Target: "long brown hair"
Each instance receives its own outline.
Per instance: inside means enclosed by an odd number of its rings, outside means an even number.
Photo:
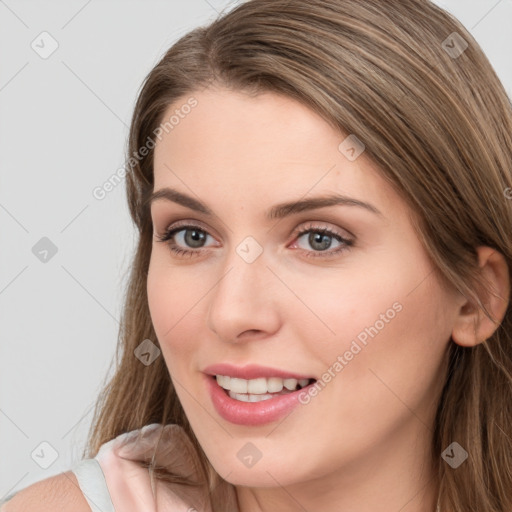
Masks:
[[[153,188],[153,150],[141,159],[138,151],[154,139],[170,104],[178,105],[213,83],[235,90],[253,92],[272,91],[290,96],[320,114],[334,128],[357,136],[385,177],[417,215],[411,220],[440,278],[449,283],[489,314],[476,291],[480,279],[475,248],[485,244],[504,255],[512,275],[512,107],[504,87],[477,42],[453,16],[426,0],[248,0],[208,25],[195,29],[176,42],[146,77],[136,104],[131,125],[128,148],[127,195],[131,216],[138,230],[138,242],[127,287],[113,377],[108,381],[98,400],[85,456],[94,456],[101,445],[120,434],[153,423],[182,425],[192,440],[208,474],[213,480],[215,474],[195,437],[177,397],[162,356],[146,367],[134,355],[134,350],[146,338],[159,345],[149,315],[146,282],[152,244],[152,224],[146,198]],[[437,411],[432,440],[432,455],[438,478],[441,511],[511,512],[512,508],[512,315],[510,304],[503,320],[489,340],[470,348],[450,343],[447,377]],[[469,459],[455,471],[441,459],[441,452],[455,440],[469,453]],[[156,473],[158,478],[172,479],[172,475]]]

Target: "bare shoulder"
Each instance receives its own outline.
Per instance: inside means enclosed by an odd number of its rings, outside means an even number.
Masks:
[[[73,472],[68,471],[37,482],[21,490],[10,500],[0,508],[0,512],[53,512],[55,511],[92,512],[78,484],[76,477]]]

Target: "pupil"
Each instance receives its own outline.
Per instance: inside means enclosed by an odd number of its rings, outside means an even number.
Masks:
[[[329,248],[331,244],[330,235],[328,235],[321,233],[312,233],[311,235],[310,233],[309,241],[312,246],[315,247],[315,244],[318,243],[320,244],[320,247],[316,247],[319,248],[317,249],[324,250]],[[321,242],[323,241],[324,243]]]
[[[205,238],[205,233],[202,232],[198,230],[187,230],[187,235],[185,236],[187,244],[193,247],[200,247],[202,241],[203,243]],[[199,244],[196,243],[199,242]]]

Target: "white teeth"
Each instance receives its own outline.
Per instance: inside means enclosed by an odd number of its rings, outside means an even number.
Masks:
[[[267,382],[266,378],[259,378],[257,379],[252,379],[247,381],[247,393],[252,394],[263,394],[267,392]]]
[[[273,398],[273,396],[269,394],[263,394],[259,395],[253,394],[240,394],[229,391],[229,396],[234,399],[241,401],[248,402],[257,402],[267,400]]]
[[[298,381],[297,379],[285,379],[284,382],[284,387],[288,388],[286,389],[292,390],[292,391],[296,389]]]
[[[247,395],[249,398],[249,402],[257,402],[267,400],[274,397],[271,396],[273,395],[267,394],[260,395],[250,394],[252,395]]]
[[[308,385],[309,379],[301,379],[299,380],[291,378],[287,379],[277,378],[279,377],[249,379],[249,380],[231,377],[227,376],[217,375],[216,379],[219,386],[226,390],[230,391],[235,395],[258,395],[258,397],[262,397],[269,393],[279,393],[284,389],[290,391],[295,391],[298,383],[300,388],[304,387]]]
[[[248,381],[244,379],[236,378],[230,378],[229,387],[229,389],[236,393],[247,393],[248,391]]]
[[[272,393],[275,392],[279,392],[283,389],[284,383],[283,384],[283,379],[279,378],[270,378],[268,379],[267,380],[267,390]]]
[[[217,375],[216,378],[218,385],[227,390],[231,389],[230,388],[229,386],[230,382],[230,378],[225,376],[219,375]]]

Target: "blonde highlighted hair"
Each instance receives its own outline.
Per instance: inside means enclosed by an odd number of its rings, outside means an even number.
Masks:
[[[131,124],[127,157],[132,159],[126,182],[130,212],[139,235],[126,293],[114,372],[98,399],[85,456],[94,456],[101,445],[120,434],[153,423],[182,425],[193,441],[213,489],[216,476],[189,425],[162,357],[146,367],[132,354],[144,338],[158,344],[149,313],[146,282],[152,244],[152,225],[147,198],[153,187],[153,150],[140,160],[132,158],[163,121],[167,107],[212,84],[255,94],[269,90],[290,96],[320,114],[332,127],[357,136],[384,176],[415,212],[414,227],[440,278],[454,287],[489,315],[477,292],[481,283],[475,248],[486,244],[503,255],[512,276],[512,107],[507,93],[477,42],[453,16],[426,0],[248,0],[206,26],[191,31],[176,42],[146,77],[136,104]],[[510,303],[504,318],[492,337],[469,349],[451,342],[448,353],[449,369],[433,426],[432,457],[437,473],[441,511],[511,512],[512,508],[512,316]],[[441,452],[455,440],[469,453],[468,460],[455,471],[441,459]],[[170,480],[174,476],[158,470],[155,477]]]

